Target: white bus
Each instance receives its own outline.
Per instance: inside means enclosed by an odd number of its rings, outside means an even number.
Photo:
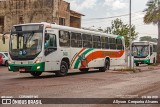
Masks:
[[[98,69],[103,72],[109,69],[110,65],[120,65],[125,63],[125,41],[123,36],[120,36],[108,34],[92,31],[75,28],[57,25],[43,22],[44,23],[34,23],[26,24],[14,25],[11,31],[10,37],[9,50],[9,63],[8,70],[14,72],[18,71],[22,73],[32,73],[30,74],[36,77],[39,76],[44,72],[51,72],[56,73],[57,76],[63,76],[67,75],[68,69],[78,69],[81,71],[87,71],[92,68],[93,69]]]
[[[141,41],[139,42],[133,42],[132,45],[132,50],[134,58],[134,64],[135,62],[136,66],[139,66],[139,64],[149,64],[147,65],[151,64],[156,63],[157,57],[157,43],[145,41]]]

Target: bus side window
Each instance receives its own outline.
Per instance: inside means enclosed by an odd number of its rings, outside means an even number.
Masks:
[[[88,47],[88,48],[92,48],[92,36],[91,35],[87,35]]]
[[[66,31],[59,31],[59,40],[60,46],[65,47],[70,47],[70,33]]]
[[[109,41],[110,49],[116,49],[116,39],[114,38],[109,38]]]
[[[72,32],[71,33],[71,47],[77,47],[78,46],[77,37],[76,33]]]
[[[80,47],[81,49],[82,45],[82,37],[80,33],[77,34],[78,47]]]
[[[83,47],[88,48],[92,48],[92,36],[91,35],[83,34],[82,33],[83,43]]]
[[[122,48],[124,48],[122,43],[122,39],[119,38],[115,40],[118,42],[116,43],[117,47],[117,50],[125,50]]]
[[[93,39],[93,48],[101,48],[101,43],[100,36],[95,36],[94,34]]]
[[[106,38],[106,49],[109,49],[109,38],[108,37],[104,37]]]
[[[101,39],[102,45],[102,49],[105,49],[106,47],[106,37],[103,37],[102,35]]]
[[[82,41],[81,34],[79,33],[73,33],[72,31],[71,36],[71,46],[74,47],[82,47]]]

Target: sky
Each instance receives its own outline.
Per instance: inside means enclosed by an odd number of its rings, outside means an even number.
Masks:
[[[104,29],[111,26],[111,21],[117,19],[115,18],[120,18],[125,24],[129,24],[129,15],[126,14],[129,14],[129,2],[130,0],[63,0],[70,3],[71,9],[72,10],[79,12],[85,15],[85,16],[82,17],[82,27],[85,27],[95,29],[101,28]],[[146,36],[150,36],[154,38],[158,38],[158,29],[157,25],[150,24],[148,25],[143,23],[143,18],[145,14],[143,11],[145,10],[146,6],[146,4],[148,0],[131,0],[131,7],[132,19],[132,24],[136,26],[136,32],[138,32],[138,38],[141,37]],[[120,16],[122,15],[126,15],[126,16],[111,18],[107,18],[109,17]],[[106,18],[104,19],[96,19],[95,21],[95,18]]]

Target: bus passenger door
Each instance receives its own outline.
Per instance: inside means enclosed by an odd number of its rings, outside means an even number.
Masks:
[[[53,34],[46,33],[45,38],[45,46],[44,44],[45,52],[44,50],[45,58],[45,71],[52,71],[56,69],[54,67],[56,66],[54,66],[56,62],[55,60],[57,59],[55,59],[56,55],[57,51],[56,53],[57,49],[56,40],[56,36],[57,35]]]

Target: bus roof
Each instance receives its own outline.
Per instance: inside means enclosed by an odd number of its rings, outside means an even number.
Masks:
[[[14,25],[15,26],[30,25],[34,24],[34,25],[38,24],[42,24],[48,28],[61,29],[62,30],[69,31],[73,31],[79,33],[81,32],[90,34],[91,32],[94,36],[94,34],[97,35],[101,35],[111,37],[117,38],[121,38],[124,39],[124,37],[123,36],[110,34],[100,32],[96,31],[92,31],[78,28],[76,28],[65,26],[54,24],[49,23],[45,22],[40,22],[42,23],[28,23],[24,24]]]
[[[135,43],[145,43],[157,45],[157,43],[156,42],[144,41],[133,41],[132,44]]]

